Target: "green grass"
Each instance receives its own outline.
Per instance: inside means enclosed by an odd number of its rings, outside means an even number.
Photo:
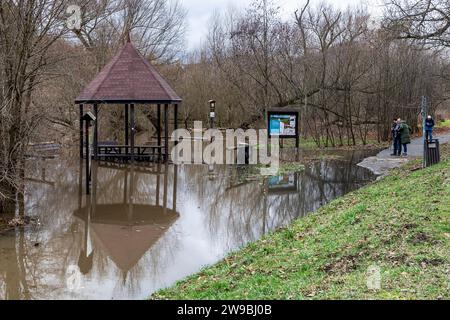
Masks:
[[[302,138],[300,140],[300,148],[307,150],[313,150],[318,148],[316,142],[315,143],[314,139],[310,138],[306,139]],[[294,140],[292,144],[294,147],[295,145]]]
[[[336,147],[332,147],[331,142],[328,143],[328,147],[325,147],[325,139],[321,139],[321,147],[319,148],[316,142],[313,138],[309,138],[305,139],[306,138],[301,137],[300,142],[300,148],[306,150],[312,150],[327,149],[327,148],[331,149],[335,148],[340,149],[357,149],[363,147],[367,148],[372,147],[382,147],[386,146],[386,143],[380,143],[374,139],[367,139],[365,146],[361,139],[356,139],[356,145],[347,145],[347,141],[348,140],[344,139],[344,146],[338,146],[339,141],[336,140]],[[284,140],[284,147],[288,148],[291,147],[295,147],[295,140]]]
[[[446,161],[431,168],[420,170],[413,170],[418,164],[412,163],[401,169],[394,170],[390,176],[335,201],[308,217],[294,222],[292,226],[275,232],[231,255],[216,265],[209,267],[168,289],[157,292],[152,298],[159,299],[450,299],[450,162],[448,158],[448,145],[443,150]],[[369,290],[366,285],[368,268],[374,265],[381,269],[381,290]]]
[[[439,122],[438,125],[439,128],[448,127],[450,127],[450,119],[447,119],[447,120]]]

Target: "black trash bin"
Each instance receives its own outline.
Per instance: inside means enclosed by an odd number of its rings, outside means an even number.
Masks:
[[[426,140],[425,164],[426,168],[434,165],[440,162],[440,151],[439,140],[435,139],[431,140]]]

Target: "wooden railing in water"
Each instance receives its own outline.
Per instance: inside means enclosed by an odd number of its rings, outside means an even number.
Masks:
[[[99,145],[97,150],[99,159],[104,160],[111,159],[124,160],[128,160],[133,158],[137,161],[161,161],[164,157],[164,146],[153,145],[139,146],[135,146],[132,151],[132,146],[120,145]]]

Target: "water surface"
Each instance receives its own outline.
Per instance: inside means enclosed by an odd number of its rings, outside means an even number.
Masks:
[[[366,184],[375,178],[371,172],[355,165],[367,155],[362,152],[338,152],[339,159],[319,161],[300,173],[255,180],[251,168],[240,166],[159,166],[143,167],[94,165],[92,175],[91,196],[84,195],[84,175],[78,161],[58,159],[43,161],[31,161],[27,173],[25,213],[39,221],[28,228],[0,235],[0,299],[144,299],[154,292],[198,271],[204,266],[215,263],[232,251],[260,238],[263,234],[283,226],[314,211],[330,201]]]

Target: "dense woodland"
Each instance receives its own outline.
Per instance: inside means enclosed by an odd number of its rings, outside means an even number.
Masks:
[[[263,127],[266,109],[277,107],[298,108],[301,112],[303,137],[313,139],[318,146],[356,145],[389,140],[391,122],[394,117],[402,117],[418,132],[421,96],[427,95],[431,112],[447,109],[450,69],[448,50],[450,43],[450,3],[446,0],[386,0],[382,18],[375,18],[362,6],[339,11],[328,2],[302,1],[289,20],[282,19],[276,1],[256,0],[246,9],[212,13],[209,34],[200,48],[187,52],[185,36],[187,11],[178,0],[2,0],[0,8],[0,212],[10,212],[15,199],[21,193],[27,148],[31,142],[55,141],[67,145],[76,145],[78,137],[78,110],[74,104],[75,97],[123,44],[128,34],[139,49],[165,76],[183,99],[179,124],[189,128],[194,120],[207,120],[209,99],[217,100],[218,126],[223,127]],[[119,129],[123,124],[122,109],[112,107],[100,110],[109,130],[102,132],[103,138],[120,139]],[[66,10],[72,4],[80,5],[82,16],[80,28],[68,28],[67,22],[73,13]],[[155,115],[140,111],[137,124],[143,128],[150,126]]]

